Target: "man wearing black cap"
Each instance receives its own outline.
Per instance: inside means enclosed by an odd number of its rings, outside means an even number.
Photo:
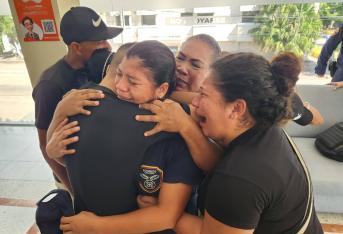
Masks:
[[[49,158],[46,153],[46,134],[54,112],[58,102],[62,99],[63,95],[70,90],[79,88],[89,80],[84,68],[86,62],[96,49],[106,48],[110,50],[111,47],[107,40],[115,37],[122,32],[123,28],[107,27],[98,14],[90,8],[84,7],[72,7],[63,17],[60,26],[60,32],[64,42],[68,48],[67,54],[53,65],[42,73],[40,80],[34,89],[32,95],[35,102],[35,124],[38,130],[40,146],[42,152],[45,159],[53,171],[56,181],[60,181],[70,190],[70,185],[65,168]]]

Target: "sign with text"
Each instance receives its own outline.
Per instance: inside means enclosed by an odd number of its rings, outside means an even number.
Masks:
[[[21,31],[23,36],[23,40],[28,42],[35,41],[60,41],[59,37],[54,16],[51,0],[14,0],[14,4],[16,9],[17,15],[19,22]]]
[[[230,17],[224,16],[192,16],[188,17],[167,17],[165,23],[167,25],[199,25],[218,24],[226,24],[230,23]]]
[[[199,25],[200,24],[224,24],[228,23],[228,17],[222,17],[206,16],[197,16],[194,23]]]

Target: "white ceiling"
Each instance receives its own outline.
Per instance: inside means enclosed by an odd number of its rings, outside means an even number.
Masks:
[[[156,10],[161,9],[184,8],[207,7],[225,6],[240,5],[258,5],[271,4],[294,3],[322,2],[343,2],[343,0],[335,0],[337,1],[329,0],[238,0],[240,1],[234,0],[171,0],[168,1],[164,0],[99,0],[80,0],[80,5],[89,7],[99,12],[104,12],[122,10]],[[0,0],[0,15],[11,15],[8,1],[14,1],[12,0]]]
[[[280,4],[285,3],[303,3],[326,2],[342,2],[343,0],[284,0],[225,0],[175,0],[171,1],[161,0],[101,0],[80,0],[81,5],[90,7],[100,12],[108,11],[110,10],[114,11],[119,10],[156,10],[161,9],[184,8],[207,7],[225,6],[250,5]]]

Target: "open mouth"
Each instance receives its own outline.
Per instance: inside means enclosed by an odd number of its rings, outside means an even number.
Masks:
[[[199,115],[198,118],[199,124],[202,126],[206,124],[207,120],[207,118],[203,116]]]

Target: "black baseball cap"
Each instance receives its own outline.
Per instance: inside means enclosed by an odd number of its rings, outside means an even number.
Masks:
[[[59,228],[60,224],[60,220],[62,216],[71,216],[75,214],[74,212],[72,200],[70,194],[66,190],[60,189],[56,189],[51,191],[40,200],[37,202],[36,219],[36,223],[40,230],[40,233],[45,234],[62,234],[62,232]]]
[[[104,23],[99,15],[93,10],[87,7],[73,7],[68,11],[66,12],[62,18],[60,26],[60,31],[64,42],[68,45],[73,42],[94,41],[98,41],[110,39],[115,37],[121,33],[124,29],[117,27],[109,27]]]

